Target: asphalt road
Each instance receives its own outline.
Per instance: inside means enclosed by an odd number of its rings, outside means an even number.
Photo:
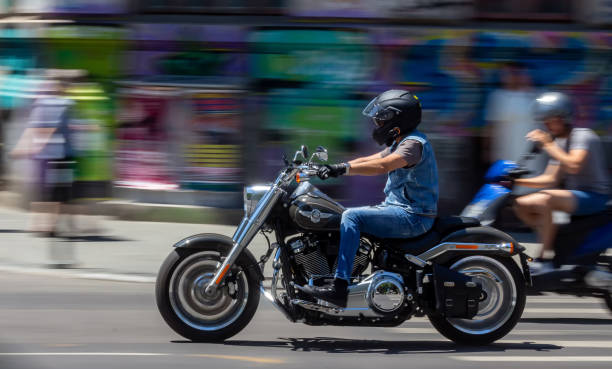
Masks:
[[[612,366],[612,317],[599,300],[554,296],[529,298],[523,319],[511,334],[498,343],[484,347],[460,347],[438,335],[425,319],[413,319],[396,328],[313,327],[289,322],[263,299],[253,321],[243,332],[222,344],[200,344],[186,341],[166,327],[156,309],[153,293],[154,286],[149,283],[127,283],[2,273],[0,277],[0,369],[145,368],[149,369],[274,367],[283,368],[486,368],[512,368],[516,367],[539,368],[608,368]]]

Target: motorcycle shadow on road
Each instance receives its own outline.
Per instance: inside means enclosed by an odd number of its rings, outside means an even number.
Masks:
[[[463,353],[498,352],[503,352],[507,350],[545,351],[560,350],[562,346],[547,344],[540,344],[527,341],[523,343],[496,343],[485,346],[476,346],[458,345],[449,341],[429,340],[415,341],[379,340],[356,340],[340,338],[326,337],[302,338],[284,338],[280,337],[277,341],[228,340],[223,343],[229,346],[275,348],[285,348],[292,351],[309,352],[344,353],[382,354],[386,355],[393,354],[418,354]]]

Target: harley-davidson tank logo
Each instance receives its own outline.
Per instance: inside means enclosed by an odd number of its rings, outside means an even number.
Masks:
[[[314,223],[318,223],[321,219],[321,212],[317,209],[313,209],[310,216],[310,220]]]
[[[318,209],[314,209],[311,211],[301,210],[301,209],[297,211],[299,212],[298,213],[305,217],[308,217],[312,223],[316,223],[320,222],[321,218],[326,220],[332,217],[333,215],[334,214],[323,212],[322,212]]]

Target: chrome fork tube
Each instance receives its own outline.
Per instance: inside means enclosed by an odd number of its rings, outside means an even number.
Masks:
[[[214,294],[217,288],[221,283],[227,272],[234,263],[240,254],[253,238],[258,231],[278,199],[284,191],[276,184],[262,197],[252,215],[244,218],[237,230],[233,236],[233,246],[231,251],[215,274],[214,278],[210,281],[205,290],[206,294],[210,295]]]
[[[245,215],[239,225],[235,231],[232,237],[233,240],[235,240],[237,235],[241,234],[243,231],[248,222],[249,218],[245,213]]]

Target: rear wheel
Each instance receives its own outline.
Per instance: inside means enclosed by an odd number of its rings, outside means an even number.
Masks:
[[[486,294],[486,298],[478,304],[478,313],[471,319],[448,318],[438,313],[429,314],[428,317],[432,324],[440,333],[454,342],[462,344],[479,345],[488,344],[501,338],[511,331],[521,317],[526,302],[524,280],[520,270],[514,261],[509,258],[498,258],[482,255],[474,255],[460,258],[451,265],[451,269],[474,278],[482,287]]]
[[[610,273],[612,273],[612,257],[607,255],[601,255],[597,260],[598,267],[608,271]],[[612,314],[612,294],[610,291],[612,290],[612,286],[607,286],[607,293],[604,294],[604,300],[606,305]]]
[[[211,296],[205,295],[204,290],[221,264],[223,254],[215,249],[176,249],[167,258],[160,268],[156,285],[156,298],[158,308],[163,318],[172,329],[184,337],[194,341],[222,341],[240,332],[251,320],[257,308],[259,300],[258,280],[257,275],[249,266],[249,257],[243,253],[238,259],[215,294]]]

